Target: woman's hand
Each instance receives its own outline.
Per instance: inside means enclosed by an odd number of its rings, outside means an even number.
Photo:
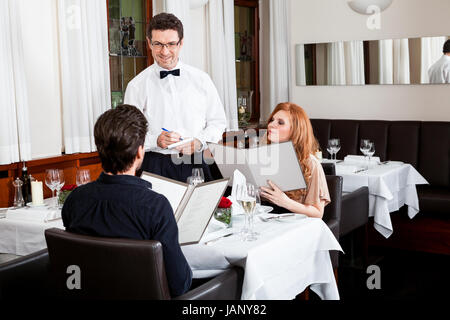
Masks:
[[[291,199],[275,184],[272,181],[268,180],[268,185],[269,183],[270,188],[266,187],[261,187],[261,196],[265,198],[271,202],[281,207],[288,208],[291,201]]]

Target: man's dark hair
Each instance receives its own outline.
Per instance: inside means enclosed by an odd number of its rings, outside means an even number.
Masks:
[[[152,41],[152,30],[159,30],[163,31],[168,30],[174,30],[178,32],[180,42],[184,36],[184,31],[182,22],[174,15],[169,13],[161,13],[154,16],[150,21],[147,28],[147,37]]]
[[[120,105],[114,109],[108,110],[99,117],[94,128],[94,135],[97,148],[103,168],[106,172],[114,174],[120,173],[128,170],[133,164],[139,147],[144,145],[146,135],[148,127],[148,123],[146,118],[142,112],[136,107],[129,105]]]
[[[449,53],[450,53],[450,39],[446,41],[443,47],[443,52],[444,54]]]

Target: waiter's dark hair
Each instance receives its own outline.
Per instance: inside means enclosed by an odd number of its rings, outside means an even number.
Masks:
[[[182,40],[184,36],[184,31],[182,22],[174,15],[169,13],[161,13],[154,16],[150,21],[147,28],[147,37],[152,41],[152,30],[159,30],[163,31],[168,30],[174,30],[178,32],[179,40]]]
[[[136,107],[129,105],[120,105],[114,109],[108,110],[101,115],[96,122],[94,129],[94,133],[95,141],[102,165],[105,172],[115,174],[127,171],[133,164],[139,147],[144,145],[146,135],[148,128],[148,121],[142,112]]]
[[[444,43],[443,49],[443,53],[446,54],[446,53],[450,53],[450,39],[448,40]]]

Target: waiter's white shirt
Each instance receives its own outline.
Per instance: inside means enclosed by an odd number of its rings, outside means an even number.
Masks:
[[[160,79],[160,71],[167,71],[155,63],[140,73],[128,84],[125,95],[124,103],[136,106],[144,113],[149,123],[149,129],[145,143],[145,149],[166,154],[178,153],[174,150],[161,149],[157,145],[157,138],[161,134],[162,128],[179,133],[183,137],[195,137],[206,147],[206,142],[212,142],[216,143],[222,139],[222,135],[226,128],[226,118],[223,106],[217,91],[211,79],[207,73],[179,61],[175,69],[180,69],[180,76],[167,75],[164,79]]]
[[[444,55],[443,55],[440,60],[439,60],[434,64],[431,66],[428,72],[430,80],[430,83],[435,83],[439,84],[446,83],[450,83],[450,56]]]

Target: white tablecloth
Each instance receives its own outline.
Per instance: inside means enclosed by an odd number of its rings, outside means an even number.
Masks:
[[[341,162],[336,164],[336,174],[343,176],[343,192],[351,192],[363,186],[369,187],[369,216],[374,218],[374,228],[386,238],[391,237],[393,230],[390,214],[390,212],[396,211],[404,205],[408,205],[408,214],[411,219],[419,212],[419,204],[416,185],[429,183],[410,164],[406,164],[399,162],[393,162],[385,164],[372,166],[369,170],[356,173],[349,172],[347,164]]]
[[[47,247],[45,239],[44,231],[49,228],[59,228],[64,229],[62,219],[57,219],[52,221],[44,222],[49,215],[56,216],[54,212],[50,212],[47,208],[40,209],[36,208],[30,208],[28,209],[8,210],[5,218],[0,219],[0,253],[6,253],[18,255],[26,255],[38,251]]]
[[[183,246],[182,249],[193,271],[195,278],[211,277],[221,273],[233,265],[242,266],[245,270],[242,299],[292,299],[308,286],[323,299],[335,300],[340,299],[328,250],[341,250],[341,247],[326,224],[320,219],[298,217],[279,221],[262,222],[255,218],[255,231],[260,233],[258,240],[251,242],[244,242],[236,235],[222,239],[210,245],[205,245],[203,242],[213,239],[225,233],[239,231],[243,222],[243,216],[233,216],[234,224],[233,228],[227,229],[217,228],[221,224],[213,219],[201,242],[195,245]],[[54,227],[64,229],[62,219],[49,222],[38,222],[34,216],[29,219],[16,219],[6,218],[0,219],[0,253],[9,253],[17,255],[27,255],[47,247],[44,234],[45,229]]]
[[[305,218],[292,220],[263,222],[255,219],[255,231],[260,233],[258,240],[250,242],[243,242],[237,234],[220,240],[210,245],[205,245],[204,242],[230,232],[238,232],[242,224],[243,215],[239,217],[233,217],[234,223],[233,228],[215,231],[210,227],[200,243],[195,245],[183,246],[182,249],[194,273],[194,278],[202,278],[215,276],[234,265],[245,268],[243,289],[241,298],[245,300],[262,299],[293,299],[308,286],[323,299],[338,300],[339,295],[328,250],[341,250],[340,245],[328,227],[321,219]]]

